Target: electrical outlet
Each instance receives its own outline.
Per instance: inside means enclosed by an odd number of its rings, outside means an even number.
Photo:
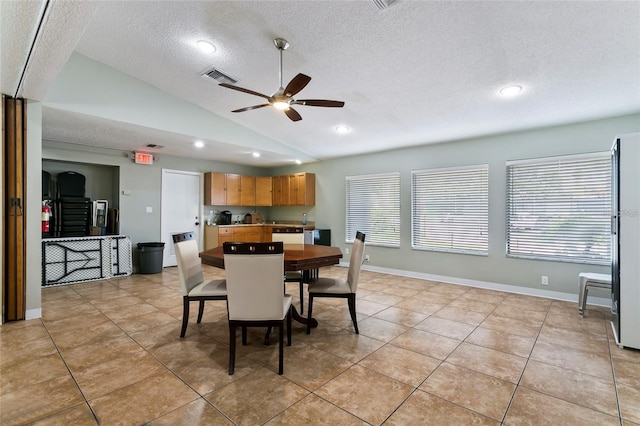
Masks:
[[[345,254],[349,254],[349,248],[345,248]]]
[[[370,257],[367,253],[367,255],[365,255],[365,261],[368,261],[366,262],[370,261]]]
[[[541,285],[549,285],[549,283],[548,276],[541,276]]]

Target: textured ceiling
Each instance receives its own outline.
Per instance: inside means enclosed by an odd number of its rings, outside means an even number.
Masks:
[[[640,2],[444,1],[418,1],[398,0],[381,12],[372,1],[149,1],[54,2],[36,50],[38,60],[29,67],[35,78],[25,81],[23,96],[45,100],[43,135],[48,139],[125,149],[139,148],[141,138],[161,140],[171,154],[261,165],[287,164],[291,155],[276,153],[255,161],[237,153],[253,147],[206,135],[202,137],[211,151],[194,151],[190,142],[199,135],[166,132],[61,109],[47,98],[47,86],[55,79],[73,50],[222,117],[232,127],[242,126],[301,153],[305,161],[453,140],[640,112]],[[283,80],[285,84],[300,71],[313,79],[296,98],[345,100],[345,108],[295,107],[304,119],[294,124],[281,111],[265,108],[234,114],[230,110],[263,103],[261,98],[223,88],[199,76],[214,65],[237,78],[239,86],[270,95],[278,88],[279,55],[272,41],[276,36],[288,39],[290,47],[284,54]],[[26,2],[29,6],[8,5],[2,0],[2,93],[14,94],[17,73],[26,56],[21,49],[35,32],[24,30],[37,21],[38,2]],[[525,87],[520,97],[504,99],[497,90],[513,83]],[[200,39],[210,40],[218,47],[214,54],[203,54],[193,44]],[[344,136],[334,132],[337,125],[346,124],[353,130]],[[18,21],[21,25],[4,26],[7,21]]]

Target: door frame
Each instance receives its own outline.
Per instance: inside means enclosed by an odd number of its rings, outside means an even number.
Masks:
[[[199,224],[196,228],[197,238],[199,250],[201,251],[203,246],[203,214],[204,208],[203,204],[204,182],[204,174],[201,172],[197,172],[182,170],[168,169],[162,168],[161,185],[161,198],[160,202],[161,206],[160,225],[161,237],[161,241],[165,242],[165,251],[163,255],[163,267],[175,265],[165,265],[165,262],[168,251],[172,251],[173,243],[170,241],[165,241],[164,237],[168,232],[167,225],[171,220],[171,218],[166,217],[166,209],[164,209],[164,201],[170,196],[165,191],[166,187],[164,183],[166,178],[164,177],[172,174],[189,175],[198,177],[198,216]]]

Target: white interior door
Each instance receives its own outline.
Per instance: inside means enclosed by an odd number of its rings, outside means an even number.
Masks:
[[[203,192],[202,173],[162,169],[161,219],[161,230],[162,240],[165,244],[163,256],[163,267],[177,265],[171,234],[192,231],[196,233],[201,249],[201,219],[202,207],[201,196]]]

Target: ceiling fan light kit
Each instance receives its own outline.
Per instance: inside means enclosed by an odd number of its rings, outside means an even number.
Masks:
[[[280,38],[275,38],[274,43],[275,47],[279,50],[280,54],[279,82],[280,86],[276,92],[270,96],[241,87],[226,83],[219,83],[220,86],[245,93],[264,98],[268,103],[237,109],[231,112],[236,113],[243,112],[268,106],[271,106],[284,112],[291,121],[299,121],[303,119],[300,115],[291,105],[297,105],[323,107],[344,107],[344,101],[316,99],[296,100],[292,97],[305,88],[312,78],[302,73],[297,74],[284,88],[282,81],[283,59],[283,51],[289,47],[287,40]]]

